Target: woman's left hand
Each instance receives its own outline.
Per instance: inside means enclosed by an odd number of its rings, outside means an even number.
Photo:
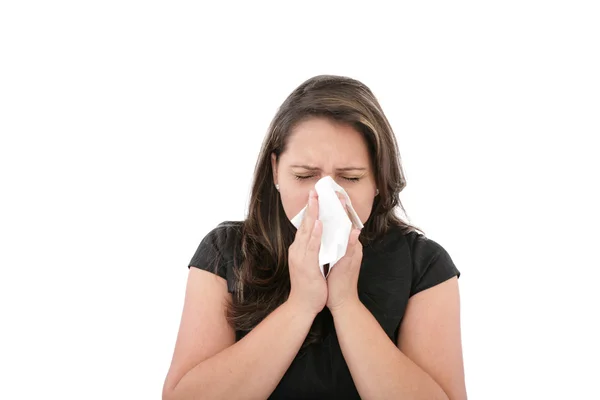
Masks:
[[[345,255],[332,267],[327,278],[328,291],[327,306],[332,313],[333,313],[348,304],[360,301],[358,297],[358,283],[359,273],[363,255],[363,249],[362,245],[358,239],[360,233],[360,229],[353,229],[350,234],[348,245]]]

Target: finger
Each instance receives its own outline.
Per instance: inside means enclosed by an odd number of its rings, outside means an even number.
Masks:
[[[356,242],[354,246],[353,259],[358,259],[356,260],[362,261],[363,253],[363,246],[361,242],[360,241],[360,230],[357,229],[357,237]]]
[[[311,190],[309,194],[308,204],[305,211],[303,219],[300,226],[296,232],[294,241],[298,243],[299,248],[305,251],[307,243],[310,237],[311,232],[314,227],[314,221],[311,217],[310,211],[313,207],[314,197],[314,192]]]
[[[311,218],[313,223],[318,219],[319,211],[319,206],[318,195],[315,190],[311,190],[312,198],[312,203],[309,208],[308,210],[308,214],[309,218]]]
[[[354,255],[357,249],[359,241],[358,239],[360,234],[360,230],[358,229],[353,229],[350,234],[349,239],[349,240],[346,252],[345,257],[352,258]]]
[[[309,194],[308,206],[304,217],[303,222],[301,227],[304,235],[307,240],[311,233],[314,227],[314,223],[318,216],[318,202],[315,190],[311,190]]]
[[[318,261],[318,256],[320,248],[321,243],[322,229],[322,223],[319,219],[314,222],[314,227],[311,233],[306,249],[305,257],[310,257],[308,258],[315,260],[313,261]]]

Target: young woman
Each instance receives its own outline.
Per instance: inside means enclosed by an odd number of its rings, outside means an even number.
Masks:
[[[247,219],[237,222],[223,222],[204,237],[191,261],[183,311],[172,362],[164,384],[163,399],[393,399],[466,399],[460,328],[459,272],[444,248],[398,217],[396,211],[403,208],[398,196],[406,185],[394,133],[372,91],[358,80],[336,76],[317,76],[306,81],[293,91],[279,109],[266,136],[256,166]],[[325,279],[317,265],[322,229],[318,214],[318,198],[313,189],[316,181],[330,175],[348,194],[365,228],[351,232],[346,253]],[[290,221],[308,202],[308,212],[297,231]]]

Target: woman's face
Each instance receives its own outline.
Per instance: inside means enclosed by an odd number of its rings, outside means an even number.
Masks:
[[[280,155],[279,162],[272,154],[272,163],[274,174],[274,183],[279,185],[282,202],[286,215],[291,220],[307,205],[309,193],[319,179],[329,175],[348,193],[353,207],[364,225],[370,214],[376,192],[375,182],[366,141],[362,135],[350,125],[324,118],[312,118],[297,125],[288,139],[286,151]]]

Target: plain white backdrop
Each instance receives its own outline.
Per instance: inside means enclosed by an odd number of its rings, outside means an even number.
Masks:
[[[600,398],[597,382],[600,329],[598,323],[599,234],[598,190],[600,119],[600,14],[595,1],[321,2],[164,2],[123,1],[4,1],[0,12],[0,399],[159,399],[176,338],[190,259],[204,235],[221,221],[244,219],[253,169],[264,134],[279,105],[296,86],[315,74],[343,74],[364,81],[378,97],[397,135],[409,186],[400,195],[411,221],[446,248],[461,271],[462,325],[467,386],[470,399]]]

